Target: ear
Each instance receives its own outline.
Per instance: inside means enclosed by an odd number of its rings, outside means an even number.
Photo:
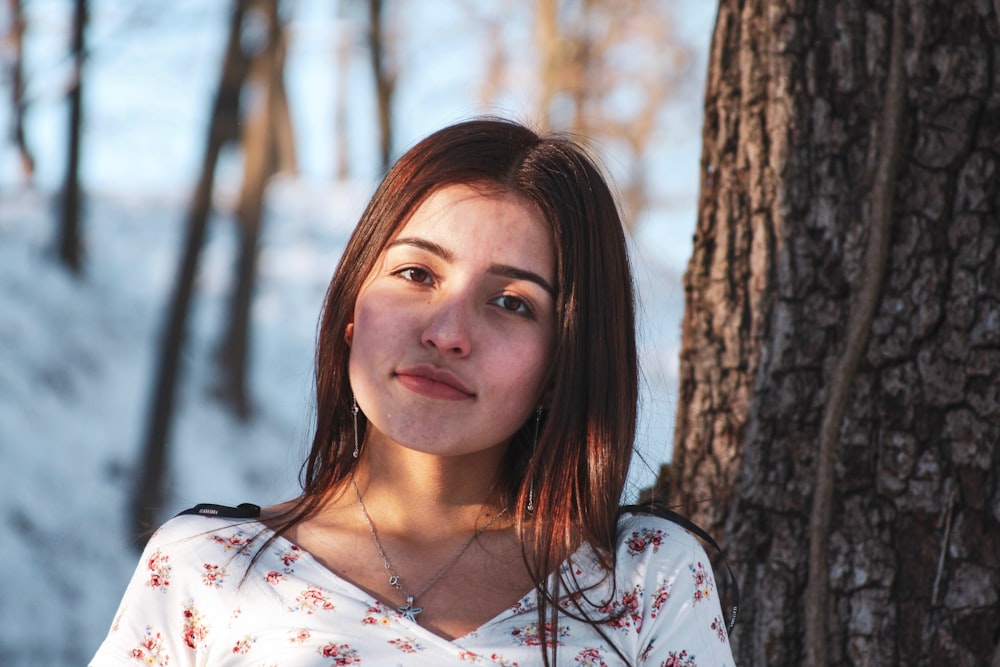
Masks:
[[[354,322],[349,322],[345,329],[344,337],[345,341],[349,347],[352,345],[353,340]]]

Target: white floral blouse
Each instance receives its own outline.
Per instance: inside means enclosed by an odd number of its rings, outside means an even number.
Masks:
[[[436,665],[528,666],[541,664],[541,641],[558,642],[558,664],[574,666],[607,666],[624,664],[609,642],[628,658],[628,664],[685,667],[733,666],[733,661],[713,575],[706,554],[695,538],[676,524],[648,515],[624,515],[620,522],[616,595],[595,611],[598,618],[612,618],[603,625],[604,638],[589,625],[561,613],[557,628],[539,632],[534,590],[468,635],[450,641],[432,633],[319,564],[309,554],[281,537],[269,546],[242,580],[252,556],[272,532],[257,521],[186,515],[175,518],[161,527],[149,542],[122,601],[110,631],[90,665],[96,667],[121,665],[243,667],[355,665],[401,666]],[[591,551],[584,547],[564,564],[583,583],[601,578]],[[603,597],[589,592],[591,601]]]

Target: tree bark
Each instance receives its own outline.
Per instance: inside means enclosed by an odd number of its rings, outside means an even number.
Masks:
[[[81,205],[79,170],[82,123],[82,90],[83,68],[85,58],[84,43],[88,9],[86,0],[76,0],[73,24],[72,47],[74,70],[69,95],[69,123],[67,161],[61,196],[59,236],[57,244],[60,261],[74,274],[78,276],[83,272],[83,242],[80,229]]]
[[[773,3],[722,0],[717,18],[706,95],[701,191],[694,252],[686,272],[680,394],[671,477],[673,500],[722,539],[741,584],[743,604],[733,642],[738,664],[796,665],[989,664],[1000,636],[1000,268],[1000,20],[993,0],[785,0]],[[889,221],[886,260],[866,262],[882,219]],[[857,315],[859,298],[872,297],[870,325]],[[899,85],[898,110],[893,112],[894,85]],[[851,370],[850,350],[860,353]]]
[[[249,64],[240,47],[240,34],[248,0],[236,0],[233,7],[227,46],[219,85],[213,105],[202,167],[186,220],[184,244],[159,349],[150,408],[142,448],[143,454],[132,506],[132,528],[136,536],[143,535],[155,525],[162,504],[169,438],[181,368],[181,360],[194,284],[207,227],[217,161],[223,146],[237,137],[239,94]]]

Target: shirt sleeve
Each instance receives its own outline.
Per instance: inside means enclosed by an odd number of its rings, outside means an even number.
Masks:
[[[643,621],[639,635],[637,665],[651,665],[671,667],[733,667],[734,661],[714,575],[710,562],[700,542],[678,525],[653,517],[644,517],[634,528],[619,559],[633,559],[635,576],[640,578],[643,591]]]
[[[190,564],[185,562],[184,543],[195,538],[181,530],[181,526],[191,526],[191,518],[181,518],[167,523],[154,534],[145,548],[117,611],[108,634],[90,663],[90,667],[136,666],[165,667],[185,667],[196,663],[196,650],[203,639],[206,621],[192,593]]]

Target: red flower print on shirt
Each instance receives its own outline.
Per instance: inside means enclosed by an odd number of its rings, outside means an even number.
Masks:
[[[562,645],[561,639],[567,638],[569,631],[568,626],[559,626],[558,631],[554,633],[551,622],[545,623],[544,640],[536,622],[523,627],[518,627],[511,631],[511,635],[516,645],[523,646],[540,646],[544,641],[546,646]]]
[[[292,545],[287,548],[276,550],[274,553],[285,566],[284,571],[287,574],[292,574],[294,570],[290,567],[301,557],[302,553],[301,549],[297,545]]]
[[[703,564],[699,562],[696,564],[690,564],[689,566],[694,582],[695,589],[693,597],[695,602],[710,598],[713,586],[712,580]]]
[[[318,652],[325,658],[334,658],[332,665],[344,666],[360,664],[361,660],[356,649],[354,649],[347,644],[338,644],[331,642],[318,648]]]
[[[404,653],[415,653],[424,650],[422,645],[414,638],[410,637],[400,637],[388,641],[388,643],[394,646]]]
[[[297,630],[291,630],[290,633],[291,634],[290,641],[292,643],[296,643],[301,644],[305,642],[311,638],[311,634],[310,629],[302,628]]]
[[[192,649],[197,648],[197,645],[204,642],[208,633],[208,627],[204,625],[202,617],[195,605],[193,599],[184,605],[183,618],[184,622],[183,629],[183,636],[185,644]]]
[[[654,594],[654,597],[650,614],[652,618],[656,618],[663,606],[668,600],[670,593],[670,584],[663,582],[657,588]]]
[[[587,648],[580,652],[574,659],[575,662],[581,665],[581,667],[607,667],[607,663],[603,659],[603,658],[597,648]]]
[[[232,650],[232,654],[245,655],[251,650],[252,646],[256,641],[256,637],[248,635],[236,642]]]
[[[205,563],[203,566],[204,571],[202,579],[206,586],[218,588],[221,587],[227,575],[226,569],[215,564]]]
[[[679,652],[669,651],[667,660],[663,663],[663,667],[697,667],[697,664],[693,655],[689,656],[686,650],[683,650]]]
[[[285,579],[285,575],[281,573],[274,570],[270,570],[265,577],[266,582],[272,585],[277,585],[281,580]]]
[[[718,639],[724,644],[727,640],[727,636],[724,623],[721,618],[715,617],[712,622],[711,627],[715,632]]]
[[[146,583],[147,586],[154,589],[159,589],[165,593],[170,584],[169,576],[172,568],[169,564],[169,556],[162,554],[161,550],[156,550],[147,561],[147,568],[150,573],[149,579]]]
[[[336,608],[323,589],[315,586],[310,585],[297,596],[295,600],[299,605],[298,609],[304,609],[306,613],[311,614],[318,610],[330,611]]]
[[[399,612],[391,611],[379,601],[375,601],[374,606],[369,606],[366,611],[365,615],[362,619],[362,623],[368,625],[375,625],[388,626],[392,621],[393,615],[398,619],[400,616]]]
[[[600,612],[611,617],[608,622],[611,627],[619,629],[626,629],[634,625],[637,632],[641,629],[642,621],[642,615],[640,609],[640,601],[643,596],[643,588],[637,584],[632,591],[623,593],[619,600],[613,600],[599,608]]]
[[[630,555],[635,556],[644,552],[648,547],[652,546],[653,553],[657,552],[663,541],[664,536],[663,531],[659,529],[644,528],[640,531],[633,531],[632,535],[626,542],[628,549]]]
[[[247,555],[253,540],[247,536],[242,530],[238,530],[228,536],[212,535],[209,537],[217,544],[223,547],[223,550],[227,552],[235,550],[241,555]]]
[[[136,648],[130,650],[130,656],[133,660],[140,661],[150,666],[163,667],[169,665],[170,659],[164,648],[164,643],[162,635],[157,631],[155,634],[151,626],[146,626],[145,635]]]

